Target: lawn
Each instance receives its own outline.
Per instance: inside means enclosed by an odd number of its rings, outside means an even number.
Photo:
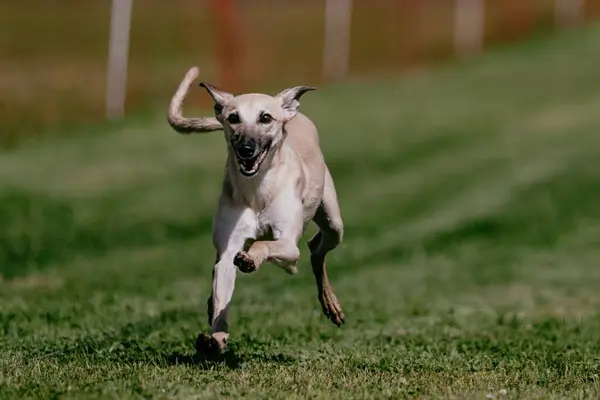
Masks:
[[[599,398],[600,392],[600,95],[600,28],[592,27],[493,51],[476,60],[401,78],[388,77],[324,87],[303,97],[302,109],[320,128],[323,149],[337,186],[346,229],[344,244],[329,255],[329,274],[346,314],[346,324],[339,329],[322,316],[304,242],[299,275],[290,276],[269,264],[253,275],[239,275],[231,309],[230,350],[224,362],[205,362],[194,356],[194,339],[207,326],[206,305],[214,256],[210,238],[210,224],[220,186],[225,154],[222,134],[181,137],[169,129],[162,114],[150,119],[131,120],[120,127],[91,128],[76,135],[36,139],[0,153],[0,342],[0,392],[3,398],[408,398]],[[198,88],[192,96],[206,96]]]

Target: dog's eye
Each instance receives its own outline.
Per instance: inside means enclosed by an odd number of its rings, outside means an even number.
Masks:
[[[230,124],[238,124],[240,121],[238,114],[234,113],[233,113],[228,116],[227,120],[229,123]]]
[[[273,119],[271,115],[266,113],[265,113],[260,116],[260,123],[265,124],[269,124]]]

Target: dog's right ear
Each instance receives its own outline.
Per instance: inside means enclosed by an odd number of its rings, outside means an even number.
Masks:
[[[234,97],[232,94],[221,90],[212,85],[202,81],[199,85],[200,86],[206,89],[206,90],[213,99],[214,103],[215,114],[220,114],[222,110],[226,103]]]
[[[290,88],[284,90],[274,97],[280,99],[282,108],[285,114],[285,118],[288,120],[292,118],[296,115],[299,105],[300,105],[299,100],[303,94],[307,93],[305,92],[316,90],[316,87],[304,86],[298,86]]]

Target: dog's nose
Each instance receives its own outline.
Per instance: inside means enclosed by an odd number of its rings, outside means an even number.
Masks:
[[[235,148],[236,152],[241,159],[249,159],[253,157],[255,153],[256,149],[256,143],[253,141],[245,141],[236,145]]]

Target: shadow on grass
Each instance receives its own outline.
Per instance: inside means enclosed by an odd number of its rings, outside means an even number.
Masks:
[[[175,352],[166,357],[167,365],[182,365],[193,366],[203,370],[209,370],[220,365],[224,365],[231,369],[239,369],[243,361],[236,353],[234,350],[227,350],[224,354],[214,357],[210,357],[200,354],[184,354],[179,352]]]
[[[31,357],[32,360],[45,360],[57,364],[70,364],[74,362],[81,361],[88,365],[112,363],[139,364],[144,364],[163,367],[179,366],[183,365],[206,371],[224,367],[234,370],[240,369],[245,362],[254,362],[271,364],[288,365],[292,364],[296,361],[293,357],[280,353],[272,354],[262,349],[260,345],[256,348],[245,342],[243,350],[236,346],[232,346],[221,354],[214,356],[209,356],[195,352],[175,351],[169,354],[164,351],[141,340],[108,338],[106,337],[101,339],[93,338],[80,339],[52,348],[48,348],[41,354]],[[164,343],[162,347],[180,347],[180,343]],[[189,348],[193,348],[191,342]]]
[[[256,361],[262,363],[270,363],[284,365],[288,365],[293,363],[297,360],[289,356],[281,353],[275,354],[269,354],[264,344],[245,336],[240,344],[244,347],[243,351],[238,344],[229,344],[227,349],[222,353],[215,355],[207,355],[197,352],[194,354],[184,354],[180,352],[175,352],[166,357],[166,362],[170,365],[186,365],[198,367],[204,370],[208,370],[215,367],[224,365],[231,369],[239,369],[244,362],[249,361]]]
[[[144,318],[121,326],[110,328],[110,332],[104,331],[91,332],[82,337],[62,338],[52,341],[32,342],[28,358],[34,360],[45,360],[57,364],[70,364],[74,362],[82,362],[88,365],[112,363],[119,364],[144,364],[164,367],[185,365],[204,370],[225,367],[232,369],[238,369],[246,362],[289,364],[296,362],[295,358],[279,353],[274,353],[272,349],[273,342],[263,342],[244,334],[234,343],[229,343],[227,350],[215,357],[210,357],[197,353],[193,341],[185,339],[193,337],[194,332],[187,327],[196,325],[198,315],[196,309],[167,310],[156,316]],[[20,321],[12,321],[11,324],[18,324]],[[69,321],[64,321],[60,324],[69,323]]]

